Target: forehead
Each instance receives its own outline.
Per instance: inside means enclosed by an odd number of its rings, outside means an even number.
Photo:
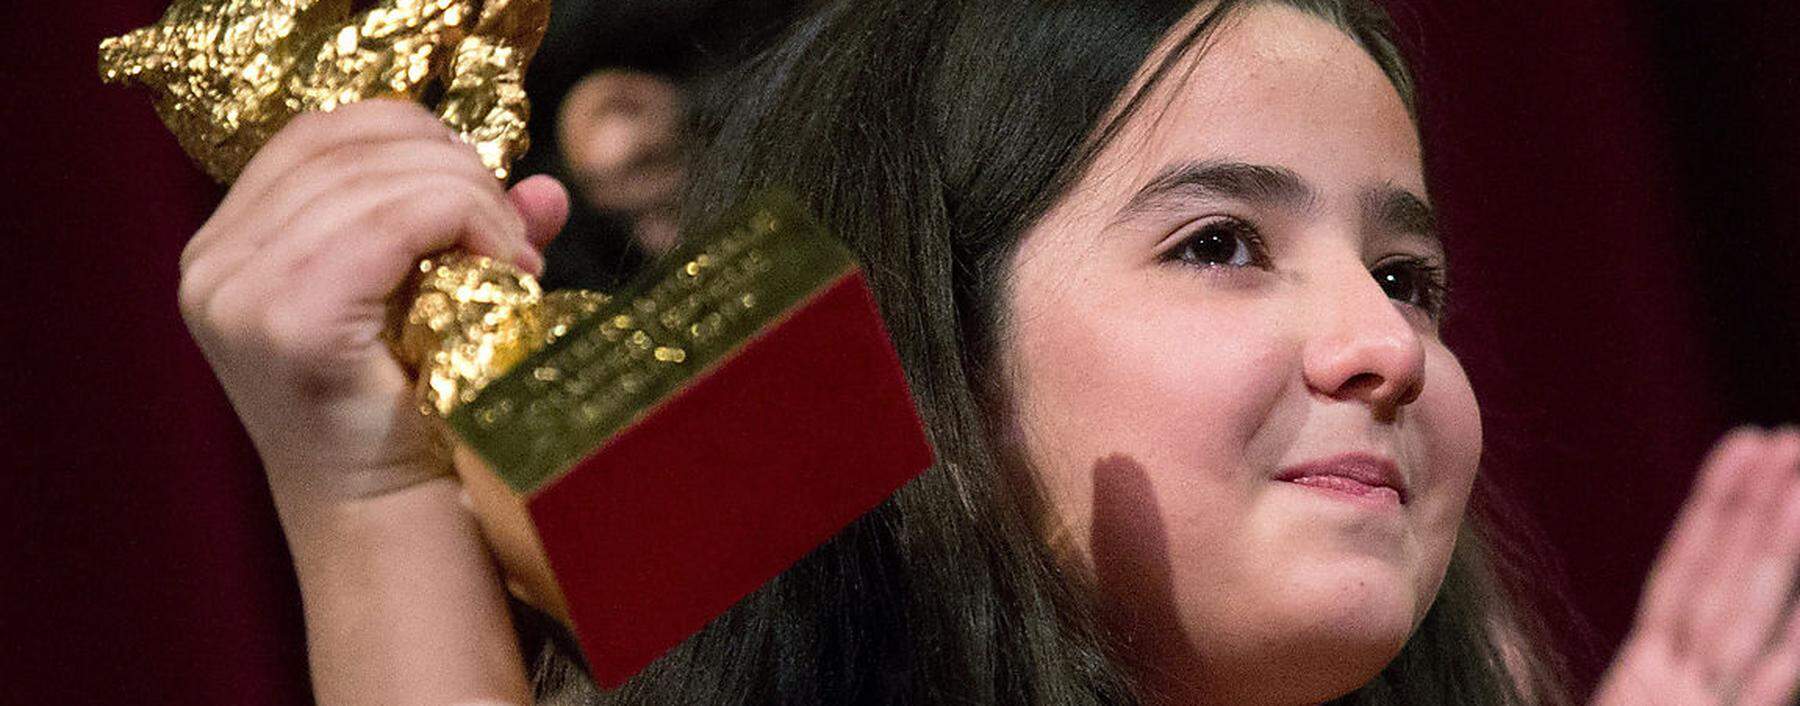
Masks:
[[[1094,173],[1123,190],[1145,183],[1170,163],[1204,160],[1230,161],[1285,167],[1315,186],[1328,197],[1386,184],[1424,194],[1419,142],[1412,119],[1396,89],[1373,59],[1344,31],[1317,16],[1274,3],[1261,3],[1238,10],[1223,21],[1208,39],[1178,59],[1099,158]],[[1139,73],[1146,74],[1167,56],[1169,44],[1186,30],[1178,28]]]

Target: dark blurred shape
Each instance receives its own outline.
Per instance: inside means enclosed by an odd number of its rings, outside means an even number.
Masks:
[[[1800,422],[1800,207],[1800,65],[1800,10],[1790,3],[1665,0],[1643,4],[1653,32],[1655,68],[1690,229],[1682,240],[1687,254],[1697,264],[1704,313],[1704,336],[1716,354],[1714,371],[1730,394],[1726,398],[1732,418],[1767,424]]]
[[[554,3],[550,29],[526,83],[533,102],[531,125],[533,148],[515,170],[521,176],[548,172],[575,186],[556,127],[564,98],[579,81],[597,70],[622,69],[665,78],[689,95],[706,81],[745,59],[792,21],[807,3],[796,0],[560,0]],[[624,213],[600,210],[576,193],[569,225],[547,253],[546,285],[552,288],[615,289],[644,263],[647,254],[631,240],[631,224]]]

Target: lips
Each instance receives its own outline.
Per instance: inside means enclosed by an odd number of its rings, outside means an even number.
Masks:
[[[1397,494],[1402,505],[1411,497],[1403,477],[1395,463],[1383,457],[1364,453],[1349,453],[1295,465],[1283,469],[1274,480],[1328,488],[1350,493],[1377,488],[1389,488]]]

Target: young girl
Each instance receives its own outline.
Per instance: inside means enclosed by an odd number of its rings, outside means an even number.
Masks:
[[[1556,703],[1564,698],[1540,640],[1517,615],[1484,558],[1481,518],[1468,510],[1481,450],[1481,419],[1466,376],[1439,336],[1447,269],[1422,168],[1411,81],[1380,13],[1360,0],[1221,2],[862,0],[827,5],[746,70],[695,169],[686,222],[700,225],[753,189],[778,184],[798,193],[864,263],[939,456],[937,466],[616,693],[598,695],[557,648],[534,660],[539,697],[565,703],[1458,704]],[[537,178],[503,192],[465,146],[415,106],[375,101],[297,120],[258,156],[184,255],[183,309],[262,454],[302,584],[315,686],[321,703],[527,703],[533,692],[508,612],[503,582],[460,500],[449,460],[407,399],[408,386],[379,339],[385,300],[420,255],[458,245],[535,268],[567,205],[559,186]],[[1604,703],[1786,703],[1800,668],[1800,626],[1789,603],[1800,536],[1800,435],[1742,432],[1722,445],[1650,586],[1638,627],[1597,698]]]

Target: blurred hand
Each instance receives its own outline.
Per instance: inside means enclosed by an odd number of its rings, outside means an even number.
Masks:
[[[411,400],[411,384],[382,340],[389,298],[425,254],[458,246],[539,272],[543,264],[536,250],[553,238],[567,212],[566,194],[549,178],[526,180],[508,193],[465,144],[423,108],[411,103],[374,99],[328,113],[300,115],[259,153],[183,253],[179,303],[186,321],[256,445],[285,523],[317,504],[383,496],[449,473],[449,453]]]
[[[558,116],[558,135],[565,163],[570,168],[574,189],[594,208],[619,214],[631,221],[635,240],[652,253],[664,252],[675,244],[678,218],[678,197],[684,178],[682,151],[683,96],[680,89],[668,80],[651,74],[610,68],[589,74],[567,93]]]
[[[1632,631],[1595,693],[1594,706],[1790,706],[1800,685],[1800,612],[1795,611],[1796,568],[1800,561],[1800,433],[1739,430],[1724,438],[1707,459],[1696,485],[1651,572]]]

